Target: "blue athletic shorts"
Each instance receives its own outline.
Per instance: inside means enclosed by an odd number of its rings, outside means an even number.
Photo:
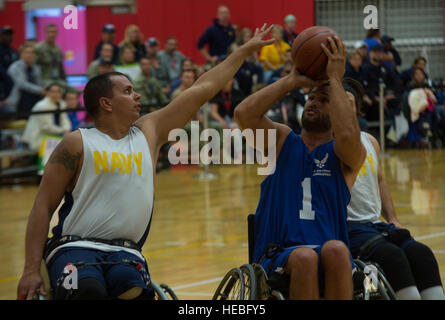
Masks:
[[[371,222],[348,222],[348,229],[350,245],[350,250],[353,257],[357,257],[360,252],[360,248],[367,240],[376,235],[385,232],[389,232],[397,229],[395,225],[391,223],[390,224],[382,222],[373,223]],[[387,241],[382,241],[374,246],[367,256],[361,258],[365,260],[369,258],[379,246],[383,245]],[[416,240],[412,238],[404,242],[403,246],[405,246]]]
[[[105,265],[86,266],[78,268],[78,280],[86,278],[94,278],[101,282],[103,286],[107,289],[110,298],[115,298],[132,288],[136,287],[140,287],[148,291],[153,290],[146,285],[150,278],[149,272],[146,263],[135,255],[125,251],[107,252],[91,249],[77,247],[61,248],[50,261],[47,267],[51,285],[54,290],[57,286],[57,281],[61,278],[63,270],[68,263],[75,264],[81,262],[89,263],[102,262],[119,262],[123,260],[139,261],[146,272],[145,275],[134,266],[127,264]]]
[[[272,273],[277,272],[277,268],[282,268],[283,272],[286,264],[289,256],[292,251],[297,248],[304,247],[308,247],[312,249],[317,253],[318,257],[318,276],[320,287],[324,282],[324,270],[321,261],[321,253],[322,245],[315,246],[301,245],[285,248],[283,252],[279,252],[272,258],[265,259],[260,263],[270,278]],[[350,257],[352,267],[351,272],[355,267],[351,254]]]

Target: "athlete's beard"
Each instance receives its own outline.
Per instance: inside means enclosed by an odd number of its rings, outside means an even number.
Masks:
[[[305,112],[303,112],[302,119],[302,126],[306,131],[319,133],[326,132],[331,130],[331,124],[330,119],[328,115],[320,114],[320,116],[315,118],[311,118],[306,116]]]

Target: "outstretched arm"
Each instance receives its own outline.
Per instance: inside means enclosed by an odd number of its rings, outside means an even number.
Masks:
[[[345,45],[341,39],[335,37],[335,42],[333,38],[328,38],[330,45],[330,50],[324,44],[320,45],[328,57],[328,63],[326,68],[326,72],[329,78],[329,114],[333,132],[335,137],[334,148],[336,154],[342,162],[346,180],[351,189],[357,174],[366,156],[366,152],[361,142],[360,135],[360,130],[355,112],[342,85],[342,80],[345,70],[345,66],[347,53]]]
[[[201,76],[192,87],[186,90],[164,108],[141,118],[135,123],[146,135],[151,143],[155,143],[158,148],[167,141],[169,132],[173,129],[178,128],[183,128],[196,114],[201,106],[215,96],[229,80],[233,78],[235,74],[241,66],[246,57],[257,51],[275,40],[262,40],[270,32],[271,26],[266,31],[266,24],[259,30],[257,29],[253,38],[230,55],[221,63]]]

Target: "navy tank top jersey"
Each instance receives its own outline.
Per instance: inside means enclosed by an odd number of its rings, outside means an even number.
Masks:
[[[339,160],[334,151],[334,139],[326,144],[318,146],[310,153],[300,136],[291,131],[284,142],[276,164],[276,171],[262,182],[260,198],[255,215],[255,236],[254,261],[258,262],[264,254],[265,246],[270,243],[276,243],[286,248],[301,245],[316,246],[321,245],[330,240],[340,240],[349,246],[346,218],[347,220],[347,206],[350,200],[350,192],[345,181]]]

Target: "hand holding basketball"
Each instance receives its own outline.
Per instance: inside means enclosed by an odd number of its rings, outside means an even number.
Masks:
[[[330,49],[323,43],[321,43],[322,50],[324,51],[328,58],[328,62],[326,68],[326,73],[329,78],[333,78],[342,79],[345,71],[345,67],[347,55],[347,50],[345,45],[341,39],[336,36],[334,38],[330,37],[328,38]]]
[[[301,87],[312,87],[319,86],[327,82],[327,80],[314,80],[306,76],[299,73],[295,65],[294,65],[291,72],[287,77],[291,82],[292,80],[292,85],[294,88]]]
[[[264,46],[272,44],[275,40],[273,39],[263,40],[264,37],[268,35],[273,27],[273,25],[267,27],[267,24],[264,24],[261,29],[257,28],[256,28],[254,36],[247,42],[241,47],[244,48],[248,50],[249,54],[249,55],[260,50]]]

